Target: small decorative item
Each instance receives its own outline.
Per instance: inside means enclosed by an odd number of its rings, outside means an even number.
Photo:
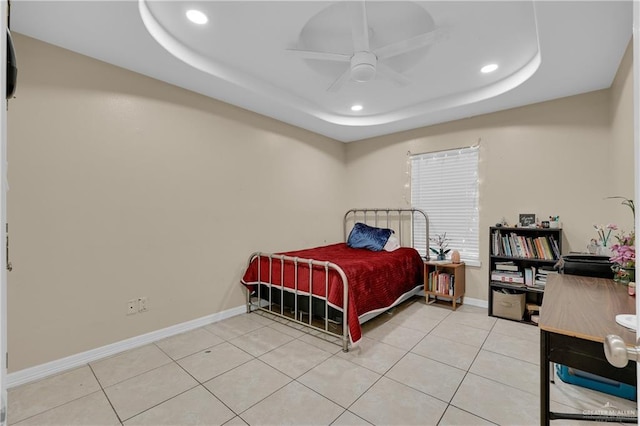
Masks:
[[[555,229],[560,228],[559,216],[550,216],[549,219],[549,228]]]
[[[451,262],[455,264],[461,263],[460,262],[460,255],[459,251],[455,250],[453,250],[451,254]]]
[[[611,238],[612,231],[618,230],[617,225],[613,224],[607,224],[606,226],[593,224],[599,238],[595,241],[596,249],[595,254],[602,256],[610,257],[612,255],[611,250],[610,238]],[[594,240],[592,240],[593,245]]]
[[[611,267],[614,272],[614,280],[627,285],[630,281],[635,281],[635,233],[633,232],[626,234],[622,231],[620,234],[616,235],[617,243],[611,246],[611,250],[612,254],[610,260],[615,264]]]
[[[549,228],[550,226],[550,222],[548,221],[542,221],[541,224],[542,228]]]
[[[615,237],[618,242],[610,247],[612,255],[611,254],[610,261],[614,262],[612,269],[614,272],[614,280],[623,284],[628,285],[632,282],[634,283],[633,291],[635,295],[635,229],[628,233],[621,231]],[[632,211],[635,220],[635,206],[633,200],[622,197],[608,197],[611,198],[623,198],[622,204],[628,206]]]
[[[437,260],[446,260],[446,254],[450,252],[450,249],[448,249],[448,240],[446,236],[446,231],[443,235],[437,234],[436,237],[428,239],[435,244],[438,248],[430,247],[430,251],[437,255]]]
[[[627,268],[622,266],[618,263],[614,263],[611,267],[614,274],[614,281],[627,286],[630,282],[634,282],[635,278],[635,268]]]
[[[519,226],[522,227],[535,227],[536,223],[536,215],[534,214],[519,214]]]

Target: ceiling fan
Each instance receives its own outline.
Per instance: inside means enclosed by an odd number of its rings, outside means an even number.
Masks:
[[[374,49],[370,49],[369,31],[365,1],[346,1],[350,20],[353,45],[353,54],[349,54],[293,49],[286,49],[306,59],[325,60],[329,61],[348,62],[350,67],[342,74],[328,87],[327,92],[337,92],[347,81],[368,82],[374,80],[379,75],[386,77],[397,85],[404,86],[411,82],[408,78],[386,65],[383,61],[407,52],[427,46],[439,40],[444,34],[444,30],[440,28],[400,41]]]

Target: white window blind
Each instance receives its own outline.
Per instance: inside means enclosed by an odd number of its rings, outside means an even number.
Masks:
[[[411,173],[411,196],[412,206],[423,210],[428,214],[430,239],[446,233],[450,250],[459,250],[462,260],[470,264],[479,265],[478,189],[478,159],[479,149],[474,147],[414,155],[410,157]],[[416,236],[424,239],[424,229],[416,229]],[[434,243],[430,241],[430,246],[435,248]],[[432,259],[436,256],[430,253]]]

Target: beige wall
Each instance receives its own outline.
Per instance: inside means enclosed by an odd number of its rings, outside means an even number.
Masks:
[[[242,305],[245,301],[238,280],[251,252],[302,248],[342,239],[343,191],[345,172],[343,144],[127,71],[17,34],[14,39],[20,62],[18,97],[10,102],[8,146],[9,168],[8,220],[10,224],[12,270],[8,284],[8,321],[9,371],[15,371]],[[126,300],[147,295],[149,312],[125,317]]]
[[[611,88],[611,107],[610,114],[612,131],[610,141],[610,164],[608,169],[611,175],[611,187],[616,189],[614,196],[622,196],[633,199],[635,191],[633,176],[634,164],[633,143],[633,64],[632,43],[630,42]],[[617,208],[610,207],[611,221],[618,224],[627,231],[633,228],[633,215],[627,207]],[[615,203],[621,200],[610,200]]]
[[[513,222],[519,213],[559,214],[565,226],[565,251],[582,249],[593,235],[592,224],[625,219],[626,210],[605,196],[633,194],[633,168],[613,166],[630,158],[632,151],[632,82],[629,55],[611,89],[346,145],[20,35],[14,35],[21,69],[17,98],[10,102],[8,134],[9,176],[8,210],[13,268],[8,283],[8,332],[11,372],[242,305],[244,299],[238,282],[247,257],[254,250],[286,250],[341,240],[341,216],[348,207],[407,205],[407,154],[470,145],[480,140],[481,268],[468,268],[468,297],[486,300],[488,227],[504,217]],[[149,297],[149,312],[125,317],[125,301],[141,296]]]
[[[488,227],[505,218],[512,224],[517,222],[518,213],[536,213],[540,218],[559,214],[564,228],[563,252],[584,251],[589,240],[595,236],[593,225],[625,219],[632,225],[631,216],[626,208],[604,197],[619,195],[633,197],[633,151],[631,54],[629,50],[617,77],[615,90],[604,90],[529,106],[353,143],[347,145],[347,166],[348,198],[353,204],[406,205],[410,199],[406,161],[408,152],[417,153],[469,146],[480,141],[479,175],[480,179],[480,256],[483,267],[468,267],[466,296],[477,299],[487,300]],[[615,158],[632,167],[613,167]]]

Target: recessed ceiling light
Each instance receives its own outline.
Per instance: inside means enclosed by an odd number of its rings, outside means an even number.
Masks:
[[[355,104],[351,106],[351,110],[355,112],[360,111],[363,109],[363,106],[359,104]]]
[[[481,70],[482,73],[490,73],[498,69],[498,65],[496,64],[489,64],[482,67]]]
[[[196,24],[202,25],[207,23],[208,21],[208,17],[202,12],[198,10],[193,9],[186,11],[186,15],[189,20]]]

